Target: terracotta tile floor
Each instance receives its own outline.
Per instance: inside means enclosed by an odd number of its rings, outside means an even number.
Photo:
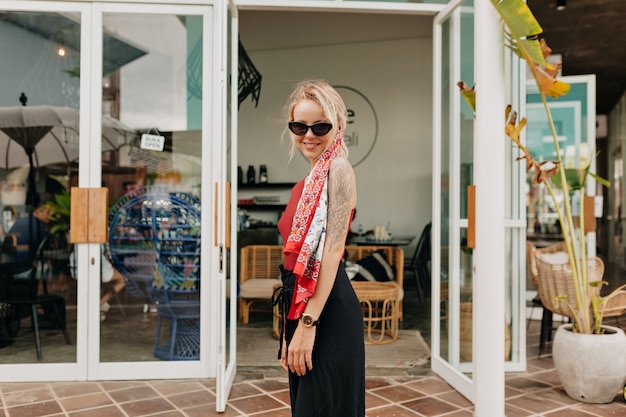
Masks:
[[[223,416],[290,417],[288,386],[284,373],[278,368],[240,367],[224,414],[215,413],[215,380],[66,382],[44,383],[0,383],[0,417],[28,417],[51,416],[92,417],[179,416],[198,417]],[[587,404],[574,401],[565,394],[553,365],[550,342],[539,358],[538,353],[540,320],[533,320],[527,333],[527,350],[528,364],[526,372],[506,374],[506,417],[536,416],[559,417],[626,416],[626,405],[620,392],[610,404]],[[367,390],[366,397],[367,417],[445,416],[458,417],[473,415],[473,405],[432,372],[429,363],[421,367],[367,370]],[[430,304],[416,301],[414,291],[406,290],[405,295],[405,317],[401,327],[409,329],[419,329],[426,342],[430,344]],[[255,320],[257,326],[267,326],[268,322]],[[626,317],[622,317],[619,322],[626,323]],[[622,281],[626,275],[618,274]]]
[[[288,385],[285,377],[260,369],[251,372],[244,370],[237,375],[225,414],[215,413],[215,380],[95,382],[15,383],[0,383],[0,417],[26,417],[49,416],[93,417],[152,416],[166,417],[183,416],[196,417],[225,416],[289,417],[290,413],[288,405]],[[585,404],[570,399],[564,392],[554,369],[549,344],[541,357],[537,357],[539,321],[533,321],[528,334],[528,367],[525,373],[506,374],[506,417],[531,416],[564,417],[626,416],[626,403],[619,392],[611,404]],[[376,375],[368,370],[366,404],[368,417],[452,416],[473,416],[473,405],[427,368],[403,370],[392,375]]]

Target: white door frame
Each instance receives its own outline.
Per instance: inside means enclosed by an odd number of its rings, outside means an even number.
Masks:
[[[211,161],[202,165],[202,193],[205,197],[202,207],[202,238],[201,281],[208,284],[201,286],[201,316],[200,337],[201,355],[198,361],[100,362],[99,306],[100,281],[94,280],[89,281],[89,299],[90,303],[88,349],[88,380],[131,379],[200,378],[215,375],[216,342],[209,343],[217,340],[215,320],[210,320],[217,315],[217,299],[215,291],[211,291],[219,273],[219,254],[213,238],[217,232],[211,219],[219,215],[213,210],[218,206],[213,204],[212,197],[216,196],[212,184],[220,180],[220,157],[213,139],[220,137],[221,127],[219,123],[222,109],[217,105],[213,86],[219,85],[214,61],[219,61],[219,57],[203,53],[202,115],[204,120],[212,121],[202,129],[202,161]],[[94,68],[102,68],[102,33],[104,13],[195,15],[203,16],[203,44],[214,46],[218,39],[213,8],[209,6],[196,6],[153,4],[94,3],[91,23],[92,35],[90,50],[92,58],[91,87],[90,137],[100,137],[102,105],[101,73]],[[78,177],[88,177],[88,186],[96,187],[101,185],[100,141],[93,141],[88,160],[90,170],[84,175],[82,170]],[[100,250],[98,244],[89,246],[89,259],[95,260],[90,263],[90,276],[99,276]]]
[[[69,363],[41,363],[9,364],[0,366],[0,382],[7,382],[46,381],[50,380],[62,381],[85,380],[87,376],[87,357],[86,353],[87,337],[87,316],[80,313],[77,317],[77,330],[75,335],[69,335],[76,349],[76,361]],[[67,2],[33,1],[21,1],[3,1],[0,6],[2,10],[30,12],[51,12],[80,13],[82,23],[90,20],[91,12],[89,3]],[[79,146],[80,160],[86,161],[90,152],[89,133],[89,118],[81,117],[80,123]],[[87,111],[90,103],[89,96],[89,77],[84,77],[79,80],[81,93],[79,105],[81,114]],[[83,283],[77,283],[77,311],[87,311],[87,284]],[[86,257],[77,262],[77,273],[86,276],[88,268],[87,259],[85,253],[86,245],[78,245],[78,253]],[[91,66],[89,54],[80,54],[80,69],[89,74]],[[89,43],[91,34],[89,24],[81,24],[81,42]],[[83,175],[80,180],[86,180]]]
[[[237,197],[238,117],[238,66],[238,32],[239,28],[238,11],[234,0],[229,0],[228,5],[219,11],[223,21],[223,30],[224,36],[222,60],[225,64],[224,71],[225,77],[223,85],[224,95],[224,108],[230,109],[224,115],[225,132],[222,136],[224,144],[224,169],[230,169],[225,177],[231,179],[229,186],[230,193],[225,194],[228,212],[224,214],[232,219],[224,224],[224,233],[229,235],[230,245],[226,245],[224,249],[224,259],[228,259],[228,266],[231,272],[230,280],[226,280],[226,275],[220,276],[219,287],[220,310],[216,389],[216,411],[220,413],[225,411],[228,398],[236,375],[237,361],[237,318],[238,304],[236,296],[238,280],[236,276],[238,262],[237,243],[237,228],[232,224],[232,220],[237,218]],[[227,155],[230,142],[230,160],[226,162]],[[230,224],[230,230],[226,229]]]
[[[219,267],[220,251],[224,238],[224,212],[213,201],[213,195],[224,201],[224,175],[221,155],[225,153],[222,142],[212,138],[223,138],[222,114],[225,110],[220,96],[213,90],[224,81],[219,69],[224,66],[216,52],[218,46],[224,43],[220,35],[217,15],[208,1],[190,0],[197,5],[153,4],[140,0],[139,4],[80,2],[30,1],[4,1],[1,9],[15,11],[80,13],[82,53],[80,57],[81,73],[85,75],[80,78],[80,148],[79,187],[101,187],[101,143],[90,138],[101,137],[102,91],[102,74],[94,69],[102,67],[102,13],[111,12],[129,13],[186,14],[203,16],[203,41],[205,52],[203,56],[203,98],[202,114],[207,126],[202,132],[202,150],[203,166],[202,194],[206,196],[206,203],[202,205],[202,216],[205,220],[202,225],[202,281],[207,284],[201,286],[201,321],[206,324],[201,327],[201,357],[199,361],[167,361],[100,363],[99,305],[100,279],[83,280],[77,283],[77,307],[76,362],[46,364],[38,363],[1,365],[0,381],[85,380],[185,378],[204,378],[216,375],[218,319],[218,300],[217,284],[225,269]],[[100,277],[100,244],[77,244],[77,277]],[[223,226],[216,229],[213,224]]]
[[[459,360],[459,327],[460,307],[458,302],[460,292],[459,279],[454,278],[459,271],[460,247],[460,228],[467,228],[467,219],[460,219],[459,203],[450,199],[449,205],[451,208],[449,230],[448,259],[452,261],[448,268],[448,294],[447,313],[449,329],[448,338],[448,360],[441,356],[441,333],[440,329],[441,305],[441,252],[437,249],[442,247],[441,241],[441,189],[442,158],[449,157],[449,189],[458,190],[460,186],[458,168],[460,164],[460,103],[458,90],[450,86],[447,101],[450,106],[448,113],[449,119],[444,122],[442,111],[442,84],[446,82],[453,87],[460,79],[460,7],[464,0],[451,1],[434,19],[433,28],[433,156],[432,218],[433,216],[431,273],[432,281],[431,306],[431,368],[465,397],[474,402],[474,381],[461,371]],[[443,79],[442,53],[443,49],[443,24],[449,20],[451,22],[449,54],[447,58],[450,73],[447,81]],[[447,156],[442,154],[442,123],[448,124],[449,142],[450,151]]]

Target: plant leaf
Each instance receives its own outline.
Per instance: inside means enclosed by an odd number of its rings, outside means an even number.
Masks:
[[[593,178],[598,182],[605,186],[605,187],[610,188],[611,184],[611,182],[605,179],[594,173],[590,172],[589,171],[589,175]]]
[[[541,52],[541,47],[537,37],[544,31],[532,13],[525,0],[490,0],[510,31],[513,38],[518,45],[520,51],[523,51],[521,57],[528,61],[541,65],[545,65],[545,60],[544,56]]]
[[[585,184],[585,169],[569,168],[565,168],[565,173],[567,185],[568,189],[573,191],[582,189]],[[560,176],[555,176],[551,178],[552,183],[558,188],[563,189]]]
[[[537,162],[533,160],[533,164],[535,172],[535,176],[533,182],[537,184],[545,182],[549,179],[554,177],[558,170],[559,166],[559,161],[547,161]]]
[[[533,74],[541,93],[552,98],[557,98],[568,93],[570,88],[569,84],[556,80],[555,78],[560,68],[560,64],[554,65],[547,63],[544,58],[551,54],[551,49],[544,40],[539,41],[538,36],[544,31],[539,24],[524,0],[490,0],[508,28],[510,33],[506,35],[506,42],[517,55],[526,61]]]
[[[456,83],[460,89],[462,97],[465,99],[475,114],[476,111],[476,104],[475,85],[470,89],[465,82],[461,81]]]
[[[542,68],[535,64],[530,63],[530,68],[534,75],[541,93],[552,98],[558,98],[568,93],[570,89],[570,84],[557,80],[551,73],[555,72],[551,70],[546,71],[546,69]]]

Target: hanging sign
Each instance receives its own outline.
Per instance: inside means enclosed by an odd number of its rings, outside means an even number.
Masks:
[[[152,134],[144,133],[141,137],[141,141],[140,148],[144,149],[156,151],[163,151],[164,147],[165,137],[163,136]]]

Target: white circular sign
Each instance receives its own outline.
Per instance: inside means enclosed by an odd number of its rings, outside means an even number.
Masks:
[[[346,130],[344,134],[344,141],[349,151],[349,159],[353,166],[357,166],[367,158],[375,146],[378,134],[378,122],[376,113],[374,108],[370,101],[360,92],[352,87],[344,86],[334,86],[343,99],[347,109],[348,115]]]

